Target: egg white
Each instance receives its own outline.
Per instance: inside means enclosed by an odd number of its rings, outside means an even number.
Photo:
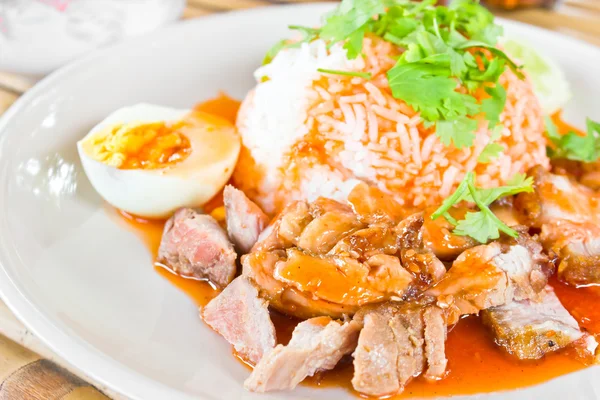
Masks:
[[[206,116],[196,129],[185,130],[185,134],[190,141],[191,151],[187,158],[166,168],[149,170],[137,169],[120,169],[104,164],[89,157],[85,150],[85,140],[100,131],[114,125],[132,122],[142,123],[178,121],[191,111],[141,103],[115,111],[97,125],[81,140],[77,144],[79,155],[86,175],[97,192],[111,205],[126,212],[145,218],[165,218],[181,207],[196,207],[204,204],[218,193],[228,181],[236,164],[241,145],[240,140],[233,126],[221,123],[211,116]]]

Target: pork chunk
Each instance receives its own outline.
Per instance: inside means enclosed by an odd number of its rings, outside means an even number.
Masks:
[[[262,392],[293,389],[308,376],[313,376],[316,372],[332,369],[344,355],[351,353],[356,346],[360,325],[353,321],[342,323],[332,320],[327,317],[316,317],[300,323],[295,329],[287,346],[279,345],[265,355],[256,366],[253,372],[244,384],[246,389],[256,392]]]
[[[424,216],[424,222],[420,231],[424,243],[424,247],[430,250],[440,259],[446,261],[452,261],[458,257],[463,251],[476,246],[478,242],[468,236],[460,236],[453,233],[454,227],[443,215],[434,220],[430,217],[438,208],[430,208],[425,211]],[[449,210],[450,215],[458,220],[464,219],[466,213],[473,210],[465,207],[460,208],[454,207]]]
[[[201,316],[208,325],[233,345],[238,355],[254,365],[260,361],[263,355],[275,347],[276,341],[276,335],[274,326],[270,318],[267,301],[261,299],[255,286],[244,276],[240,276],[229,285],[201,311]]]
[[[397,225],[396,230],[398,238],[398,244],[400,248],[400,255],[403,266],[412,272],[421,276],[426,277],[426,285],[439,281],[446,274],[446,269],[444,265],[436,255],[427,245],[424,240],[425,218],[422,213],[417,213],[406,218]]]
[[[558,274],[560,279],[572,284],[581,285],[600,282],[600,193],[576,182],[565,175],[556,175],[536,167],[530,173],[534,178],[534,192],[521,194],[517,197],[515,204],[533,227],[541,228],[541,239],[546,250],[551,251],[558,256],[559,264]]]
[[[247,198],[243,192],[228,184],[224,190],[223,195],[226,217],[227,230],[229,237],[239,252],[243,254],[248,253],[257,241],[260,234],[269,223],[269,218],[257,205]]]
[[[355,390],[369,396],[385,396],[400,393],[411,379],[422,374],[428,379],[438,380],[444,376],[447,362],[445,356],[446,326],[442,310],[435,306],[418,305],[409,303],[389,303],[356,313],[355,320],[363,324],[357,348],[354,354],[354,365],[355,371],[352,383]]]
[[[541,293],[539,301],[531,300],[516,301],[497,307],[493,307],[482,312],[483,322],[490,327],[495,337],[496,342],[500,345],[509,353],[521,359],[538,359],[549,353],[573,344],[578,343],[593,355],[596,345],[594,338],[580,331],[577,322],[562,305],[551,287],[547,286]]]
[[[545,246],[557,255],[559,259],[558,274],[559,279],[573,285],[587,285],[600,283],[600,226],[593,223],[576,223],[562,220],[543,225],[540,237]]]
[[[197,279],[206,279],[220,287],[224,287],[234,278],[236,271],[236,253],[225,232],[213,217],[189,208],[183,208],[178,211],[166,222],[158,253],[158,261],[165,264],[178,274]]]
[[[445,344],[447,332],[447,328],[444,319],[443,311],[437,307],[428,307],[424,312],[423,317],[425,325],[425,353],[428,365],[428,368],[424,375],[424,377],[430,380],[438,380],[444,377],[446,371],[447,361],[445,354]]]
[[[398,232],[390,214],[379,214],[363,204],[352,205],[328,199],[320,198],[311,203],[295,202],[287,206],[263,232],[251,252],[242,257],[244,271],[261,289],[261,293],[268,298],[272,307],[284,313],[304,319],[324,315],[336,318],[352,315],[364,304],[400,298],[411,293],[422,272],[419,267],[410,272],[402,265],[398,244]],[[443,273],[445,268],[438,259],[414,253],[413,262],[427,267],[434,266]],[[364,214],[359,214],[352,208],[365,206]]]
[[[518,241],[507,244],[496,242],[475,247],[464,252],[459,256],[443,279],[426,292],[437,298],[437,304],[441,307],[449,310],[448,323],[452,324],[457,322],[461,315],[476,314],[480,311],[488,308],[502,305],[512,301],[533,298],[544,288],[551,270],[549,261],[541,252],[541,246],[536,242],[521,235]]]
[[[553,174],[538,166],[527,173],[534,178],[534,193],[520,193],[515,200],[515,206],[522,214],[530,225],[540,228],[544,224],[559,220],[565,220],[573,222],[600,222],[600,194],[572,180],[568,176]]]

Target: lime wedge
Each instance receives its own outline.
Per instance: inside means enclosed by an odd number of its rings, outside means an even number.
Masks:
[[[528,44],[521,39],[517,40],[513,38],[506,38],[503,44],[505,51],[520,64],[524,65],[524,69],[527,73],[532,81],[537,96],[542,106],[543,111],[545,115],[551,115],[563,108],[570,99],[572,94],[569,83],[566,78],[565,74],[557,63]]]

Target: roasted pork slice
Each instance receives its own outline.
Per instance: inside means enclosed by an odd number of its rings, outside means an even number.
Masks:
[[[540,228],[545,224],[560,220],[565,220],[578,223],[600,223],[600,193],[594,191],[587,187],[576,182],[565,175],[553,174],[538,166],[530,170],[528,174],[534,177],[534,193],[520,193],[515,200],[515,206],[523,215],[528,224]]]
[[[359,261],[364,262],[373,256],[382,254],[389,255],[396,255],[399,249],[398,244],[398,236],[395,227],[383,224],[377,224],[363,229],[357,230],[347,235],[336,244],[328,253],[328,255],[334,255],[344,257],[351,257]]]
[[[597,344],[593,337],[581,332],[577,322],[563,306],[550,286],[546,287],[540,294],[538,301],[531,299],[511,302],[501,306],[490,308],[482,312],[483,322],[490,327],[495,337],[495,341],[509,353],[521,359],[538,359],[549,353],[574,344],[581,346],[583,350],[590,353],[593,357]]]
[[[432,306],[425,309],[423,316],[425,327],[424,335],[425,341],[425,356],[427,360],[428,367],[424,374],[425,378],[431,380],[438,380],[444,377],[446,372],[447,360],[445,356],[445,343],[447,336],[447,328],[443,312],[439,307]]]
[[[324,300],[296,288],[275,278],[274,272],[278,262],[285,260],[286,254],[284,250],[265,252],[253,252],[242,257],[243,273],[249,277],[260,289],[262,294],[268,301],[270,305],[282,313],[304,319],[320,316],[330,316],[334,318],[343,318],[356,312],[359,307],[355,305],[340,304]]]
[[[371,255],[364,263],[350,257],[332,255],[317,255],[295,248],[289,248],[284,251],[276,251],[265,253],[257,252],[244,256],[242,260],[245,273],[253,279],[264,291],[272,306],[281,311],[302,318],[321,315],[340,317],[352,314],[362,305],[393,298],[400,299],[409,288],[415,277],[403,268],[398,257],[384,254]]]
[[[556,159],[551,162],[553,172],[562,175],[567,175],[572,177],[582,184],[594,190],[600,190],[600,160],[591,163],[564,159]]]
[[[267,251],[295,247],[299,247],[317,254],[323,254],[327,252],[340,240],[346,235],[351,232],[365,226],[353,212],[350,206],[330,199],[320,198],[311,203],[302,201],[292,202],[280,212],[259,237],[259,242],[254,250],[259,251]]]
[[[363,325],[354,355],[354,375],[352,382],[354,389],[362,394],[370,396],[386,396],[400,393],[411,379],[422,374],[428,379],[438,380],[444,376],[447,362],[445,354],[446,327],[443,312],[439,307],[407,303],[388,303],[378,306],[364,309],[355,316],[355,320]]]
[[[301,318],[308,318],[323,315],[339,318],[353,314],[361,305],[393,299],[400,300],[424,272],[420,269],[410,272],[402,265],[399,250],[398,230],[390,217],[377,216],[372,218],[375,222],[368,224],[365,217],[356,213],[350,205],[328,199],[321,198],[312,203],[296,202],[286,207],[264,231],[250,254],[245,255],[242,260],[245,273],[258,285],[272,306],[281,312]],[[413,257],[424,269],[434,266],[446,272],[439,259],[434,265],[434,257]]]
[[[236,253],[225,232],[213,217],[189,208],[184,208],[177,211],[167,222],[164,229],[158,253],[158,261],[164,264],[180,275],[197,279],[206,279],[220,287],[224,287],[234,278],[236,271]]]
[[[430,217],[437,208],[429,208],[424,213],[424,221],[421,230],[421,236],[425,247],[435,254],[440,259],[446,261],[452,261],[458,257],[462,252],[479,244],[468,236],[461,236],[453,234],[454,226],[443,217],[442,215],[434,220]],[[466,207],[460,208],[453,208],[449,211],[452,217],[458,220],[463,219],[466,213],[472,210]]]
[[[242,254],[248,253],[257,241],[260,234],[269,223],[269,218],[257,205],[247,198],[243,192],[228,184],[223,191],[223,198],[225,207],[227,230],[229,237],[238,251]]]
[[[437,304],[442,308],[448,309],[448,324],[454,324],[461,315],[474,314],[490,307],[499,306],[515,300],[534,298],[546,286],[548,277],[552,271],[552,264],[542,252],[542,246],[523,233],[517,240],[510,240],[506,243],[498,241],[475,247],[464,252],[458,257],[442,280],[432,287],[427,293],[437,298]]]
[[[574,285],[587,285],[600,283],[600,225],[593,223],[575,223],[562,220],[543,225],[540,237],[545,246],[559,257],[558,275],[559,279]]]
[[[421,212],[407,217],[396,226],[395,230],[397,234],[398,245],[400,250],[400,257],[402,261],[402,265],[408,270],[422,278],[420,282],[421,286],[428,286],[433,283],[438,281],[446,274],[446,268],[440,260],[427,244],[424,240],[423,228],[425,227],[425,218]]]
[[[564,175],[555,175],[536,167],[531,172],[535,179],[535,193],[521,194],[516,199],[515,204],[527,218],[532,225],[541,229],[540,237],[545,248],[558,256],[559,264],[559,278],[572,284],[581,285],[600,282],[600,194],[570,179]]]
[[[253,372],[244,384],[246,389],[256,392],[262,392],[293,389],[307,377],[313,376],[316,372],[333,369],[343,356],[350,353],[355,349],[361,325],[353,321],[342,323],[332,320],[327,317],[318,317],[301,322],[295,329],[287,346],[279,345],[265,355],[255,367]]]
[[[396,224],[409,215],[406,209],[401,205],[390,195],[371,185],[364,183],[358,183],[348,195],[348,201],[351,205],[354,211],[364,223],[371,224],[383,223],[388,224]]]
[[[331,250],[339,241],[354,231],[363,227],[363,225],[349,207],[347,209],[341,206],[335,209],[325,211],[320,215],[316,215],[312,221],[307,224],[298,238],[297,246],[302,249],[309,251],[315,254],[325,254]]]
[[[258,289],[243,275],[236,279],[229,285],[201,311],[201,317],[209,326],[231,343],[239,356],[243,359],[253,364],[258,363],[265,353],[273,349],[276,343],[276,335],[274,326],[270,318],[267,301],[259,297]]]

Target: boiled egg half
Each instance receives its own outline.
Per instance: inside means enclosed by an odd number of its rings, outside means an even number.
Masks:
[[[239,137],[234,127],[230,122],[207,113],[176,109],[148,104],[138,104],[117,110],[93,128],[77,145],[80,158],[86,174],[96,191],[111,205],[128,213],[147,218],[165,218],[181,207],[195,207],[203,205],[220,191],[229,179],[237,161],[241,146]]]

